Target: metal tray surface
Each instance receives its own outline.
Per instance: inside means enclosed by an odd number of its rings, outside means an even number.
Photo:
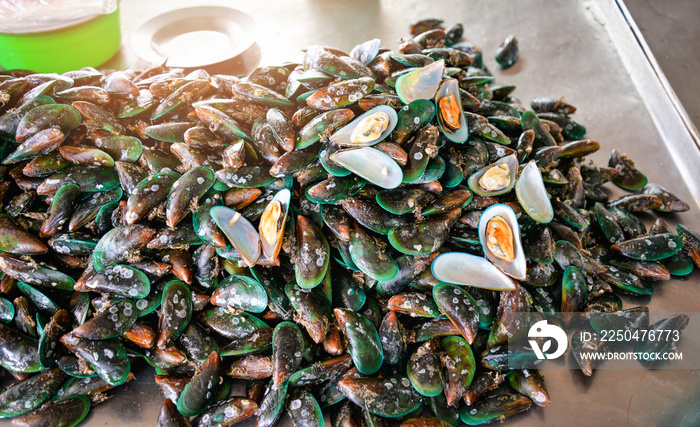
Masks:
[[[536,96],[564,97],[579,108],[574,118],[588,128],[587,136],[601,142],[602,150],[590,157],[598,164],[606,164],[612,147],[629,154],[650,180],[668,188],[691,205],[690,211],[680,215],[663,215],[669,225],[680,221],[700,231],[700,156],[697,133],[686,121],[687,116],[642,40],[637,37],[625,7],[614,0],[592,0],[564,1],[531,0],[514,2],[506,0],[409,0],[273,1],[208,1],[207,5],[223,5],[237,8],[253,16],[259,28],[257,43],[262,65],[268,65],[301,59],[300,47],[321,43],[349,51],[357,43],[379,36],[386,47],[395,48],[402,37],[407,37],[409,22],[422,17],[441,17],[448,25],[458,22],[465,24],[465,38],[484,48],[486,63],[499,82],[518,85],[515,95],[526,105]],[[555,369],[543,370],[552,403],[548,408],[535,407],[506,421],[510,425],[695,425],[699,424],[700,376],[698,370],[653,370],[646,372],[642,368],[633,370],[600,370],[589,378],[574,370]],[[87,425],[120,425],[149,426],[155,424],[164,398],[153,380],[153,369],[141,367],[135,371],[136,379],[112,392],[113,397],[93,410],[86,420]],[[688,278],[658,284],[653,298],[625,298],[625,307],[648,304],[652,312],[686,312],[694,310],[700,301],[700,274],[696,269]],[[126,36],[143,21],[173,8],[191,6],[193,2],[166,0],[122,0],[123,32]],[[498,44],[510,34],[516,35],[520,45],[520,61],[510,69],[502,71],[493,58]],[[113,68],[145,66],[127,52],[126,43],[120,54],[108,65]],[[290,420],[284,416],[278,425],[291,426]],[[255,425],[252,419],[239,425],[246,427]]]

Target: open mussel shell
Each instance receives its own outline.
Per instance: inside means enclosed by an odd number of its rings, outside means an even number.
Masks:
[[[526,259],[522,247],[520,235],[520,229],[514,210],[505,204],[497,204],[485,209],[480,218],[478,228],[479,239],[484,251],[485,257],[510,276],[518,280],[525,280],[526,274]]]
[[[322,167],[330,174],[336,176],[342,177],[347,176],[351,174],[351,172],[338,164],[331,160],[330,156],[341,149],[341,147],[335,144],[330,141],[325,141],[322,145],[319,151],[319,161]]]
[[[419,69],[403,75],[397,79],[395,87],[397,94],[404,104],[409,104],[413,101],[420,99],[432,99],[436,92],[441,81],[445,66],[444,60],[439,60]]]
[[[456,79],[448,79],[441,84],[435,96],[435,102],[437,106],[437,116],[439,125],[442,132],[447,138],[456,143],[464,143],[468,138],[469,134],[464,113],[462,107],[459,84]]]
[[[467,183],[470,189],[481,196],[495,196],[507,193],[515,186],[518,167],[518,161],[516,153],[504,157],[472,174],[468,179]]]
[[[336,144],[341,146],[360,147],[375,145],[383,140],[393,131],[396,126],[398,118],[395,109],[385,105],[381,105],[371,109],[359,116],[350,123],[338,130],[330,136],[330,140]]]
[[[465,253],[457,252],[449,252],[438,255],[433,261],[431,267],[432,273],[439,281],[462,285],[495,290],[514,290],[515,286],[514,282],[498,268],[486,259],[481,257]]]
[[[289,189],[283,189],[278,192],[263,211],[258,228],[262,252],[265,257],[272,260],[276,259],[280,251],[282,243],[287,216],[289,209],[291,197],[291,193]]]
[[[377,55],[380,49],[381,45],[381,39],[375,38],[362,43],[355,46],[350,52],[350,56],[366,65],[370,63]]]
[[[221,206],[216,206],[210,209],[210,214],[218,226],[226,236],[244,261],[250,266],[254,266],[261,254],[260,241],[258,233],[250,222],[238,212],[232,209]]]
[[[530,161],[523,169],[520,176],[515,185],[516,197],[526,213],[534,220],[541,223],[548,223],[553,219],[554,213],[541,173],[534,161]]]
[[[367,180],[380,187],[387,189],[392,189],[401,185],[403,178],[403,173],[401,167],[390,157],[384,153],[376,149],[369,147],[363,147],[363,148],[339,151],[331,155],[331,159],[357,175]]]

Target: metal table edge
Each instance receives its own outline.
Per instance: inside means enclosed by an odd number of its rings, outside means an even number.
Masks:
[[[700,169],[693,165],[700,165],[700,135],[664,74],[623,0],[592,0],[597,10],[596,18],[605,23],[605,28],[634,84],[645,104],[663,140],[690,191],[696,207],[700,208]]]

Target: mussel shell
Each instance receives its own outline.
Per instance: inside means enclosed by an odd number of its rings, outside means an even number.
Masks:
[[[459,409],[448,405],[445,395],[441,393],[436,396],[426,399],[426,403],[429,405],[431,410],[435,413],[438,418],[453,427],[457,427],[461,425],[459,414]]]
[[[374,279],[380,281],[387,281],[391,280],[397,276],[399,270],[397,265],[391,255],[378,245],[376,239],[365,231],[363,227],[356,225],[351,233],[349,245],[349,252],[353,263],[363,272]]]
[[[349,175],[352,173],[332,160],[330,156],[337,152],[342,148],[328,140],[321,145],[319,152],[319,161],[321,165],[328,173],[332,175],[341,177]]]
[[[84,395],[76,395],[58,401],[46,404],[35,410],[13,420],[13,425],[22,426],[41,425],[47,422],[51,422],[56,426],[77,426],[88,414],[91,407],[91,402],[89,398]]]
[[[525,280],[526,274],[526,258],[521,244],[520,229],[515,213],[510,207],[504,204],[498,204],[490,207],[485,210],[480,217],[478,229],[480,242],[484,251],[485,257],[505,272],[505,273],[518,280]],[[495,216],[499,216],[504,219],[510,228],[512,233],[513,247],[515,258],[511,263],[494,255],[489,248],[487,244],[486,230],[488,222]]]
[[[287,394],[288,382],[284,382],[276,385],[271,382],[270,383],[261,402],[260,403],[258,411],[258,416],[256,424],[257,427],[272,427],[278,420],[282,412]]]
[[[460,400],[466,393],[473,379],[476,368],[476,362],[470,345],[462,336],[451,336],[444,338],[441,342],[441,348],[445,353],[446,376],[445,389],[445,393],[448,403],[453,405]]]
[[[0,418],[6,418],[22,414],[30,411],[38,407],[52,395],[60,386],[66,378],[65,374],[57,368],[46,370],[34,376],[11,385],[4,389],[0,393]]]
[[[218,334],[231,340],[242,338],[269,327],[266,323],[252,315],[244,312],[240,314],[233,314],[227,308],[221,307],[208,307],[197,317],[201,324],[211,329]]]
[[[643,261],[656,261],[671,257],[679,252],[683,249],[684,243],[681,237],[672,233],[662,233],[651,236],[644,236],[620,242],[614,244],[611,248],[621,253],[627,257]]]
[[[439,184],[438,180],[441,178],[445,171],[446,167],[446,163],[442,157],[438,155],[438,156],[429,159],[422,174],[416,178],[412,179],[404,179],[404,182],[409,182],[412,184],[427,184],[435,182]],[[438,193],[441,190],[437,190]]]
[[[436,396],[442,393],[444,385],[444,381],[442,371],[439,367],[440,366],[439,349],[439,342],[436,338],[425,343],[411,356],[407,366],[407,375],[414,389],[423,396],[431,397]]]
[[[39,237],[45,238],[50,237],[60,230],[63,226],[69,220],[70,216],[74,211],[81,195],[81,192],[78,186],[74,184],[68,184],[63,186],[57,191],[52,200],[49,210],[49,216],[42,224],[39,233]]]
[[[360,77],[360,78],[348,80],[343,80],[337,83],[333,83],[325,88],[309,93],[305,100],[307,105],[313,108],[324,110],[331,110],[344,107],[352,104],[373,91],[375,84],[375,79],[368,77]],[[299,97],[296,102],[300,102]]]
[[[387,189],[392,189],[401,185],[403,178],[403,173],[401,167],[389,156],[380,151],[370,147],[364,147],[359,149],[338,151],[330,156],[331,160],[339,164],[359,176],[380,187]]]
[[[602,273],[598,277],[617,289],[618,292],[633,295],[649,295],[653,294],[655,290],[651,282],[643,281],[637,276],[629,272],[620,270],[612,266],[608,266],[606,272]]]
[[[641,329],[646,331],[649,326],[649,308],[645,306],[633,307],[623,310],[619,310],[612,312],[600,313],[602,314],[595,313],[590,316],[590,325],[597,333],[602,334],[611,331],[619,331],[622,333],[626,331],[634,332]]]
[[[258,353],[262,352],[271,348],[273,328],[268,328],[266,329],[262,329],[240,338],[231,340],[225,347],[221,348],[220,353],[221,356],[241,356]]]
[[[438,255],[432,262],[431,269],[434,276],[441,281],[456,284],[496,290],[514,290],[515,286],[512,280],[493,264],[484,258],[465,253],[455,252],[449,252]]]
[[[24,115],[18,124],[15,135],[18,142],[23,142],[40,131],[52,127],[58,127],[65,134],[79,126],[82,121],[82,117],[79,111],[73,106],[64,104],[43,104],[35,107]]]
[[[130,299],[117,300],[116,302],[81,325],[75,328],[72,333],[82,338],[94,340],[102,340],[119,336],[131,328],[136,321],[138,315],[138,311],[134,302]]]
[[[681,331],[686,328],[690,320],[689,316],[685,314],[677,314],[677,315],[664,319],[649,326],[649,330],[650,334],[647,334],[645,339],[636,342],[635,351],[642,359],[650,362],[655,360],[652,355],[657,355],[657,357],[672,350],[674,342],[678,339]],[[672,331],[669,335],[667,331]],[[660,338],[663,334],[664,338]],[[658,332],[656,335],[653,332]]]
[[[441,283],[433,288],[433,297],[440,311],[445,314],[460,331],[462,335],[470,344],[473,343],[478,331],[479,321],[479,311],[475,299],[461,287],[447,283]]]
[[[130,362],[124,347],[117,338],[112,338],[105,340],[95,341],[81,338],[71,333],[61,336],[61,342],[78,356],[86,360],[103,380],[112,385],[119,385],[126,381],[130,372]]]
[[[422,398],[413,388],[408,378],[403,376],[390,378],[351,378],[341,380],[338,384],[341,390],[351,401],[370,412],[380,416],[394,418],[406,415],[418,410],[422,407]]]
[[[387,302],[387,308],[392,311],[413,317],[434,318],[441,316],[441,312],[435,302],[423,293],[415,292],[406,292],[392,296]]]
[[[293,373],[297,371],[302,360],[302,351],[304,348],[304,341],[301,331],[296,324],[289,322],[282,322],[275,327],[272,339],[272,363],[273,367],[272,378],[272,384],[277,385],[287,382]]]
[[[457,79],[448,79],[441,84],[435,96],[435,101],[437,106],[437,116],[442,134],[455,143],[463,143],[469,138],[469,133],[462,107],[459,85]],[[443,121],[440,109],[439,102],[443,97],[451,95],[455,97],[459,116],[459,127],[456,129],[450,129]]]
[[[221,378],[219,374],[220,364],[220,357],[216,352],[212,352],[192,379],[185,387],[178,399],[177,404],[178,412],[185,416],[194,416],[203,412],[216,400],[221,382]]]
[[[227,400],[221,401],[207,409],[198,419],[197,424],[198,427],[230,426],[254,415],[258,407],[256,402],[249,399],[238,397],[234,397]]]
[[[379,52],[381,44],[381,40],[377,38],[363,42],[357,45],[349,52],[350,56],[366,65],[373,61]]]
[[[307,123],[298,131],[294,149],[301,149],[312,145],[320,140],[326,131],[331,131],[347,123],[354,118],[354,114],[352,110],[348,109],[336,109],[321,113],[312,119]]]
[[[272,373],[272,356],[267,356],[250,355],[234,360],[234,361],[226,372],[228,376],[235,379],[254,380],[269,378]]]
[[[0,344],[4,350],[0,353],[0,366],[15,372],[30,373],[40,371],[42,368],[38,351],[38,341],[21,333],[14,329],[0,323]]]
[[[356,175],[346,177],[332,176],[314,185],[310,186],[306,189],[306,198],[310,201],[317,204],[334,204],[346,198],[353,196],[363,189],[368,182]]]
[[[5,254],[0,253],[0,269],[4,272],[6,276],[19,280],[31,285],[64,290],[71,291],[75,283],[74,279],[68,275],[59,271],[44,265],[36,265],[36,263],[24,261]]]
[[[212,351],[219,352],[219,346],[210,334],[196,322],[190,322],[180,336],[176,340],[179,347],[192,359],[199,361],[204,361]]]
[[[210,211],[210,215],[246,263],[248,266],[254,266],[261,254],[261,248],[259,235],[254,226],[244,217],[238,212],[232,209],[221,206],[213,206]]]
[[[390,191],[379,191],[376,196],[377,204],[389,212],[398,215],[412,212],[416,209],[421,209],[436,198],[431,193],[417,188],[407,187],[402,188]]]
[[[52,316],[58,312],[60,308],[53,300],[37,289],[23,282],[17,282],[17,290],[42,314]],[[39,321],[39,332],[40,334],[43,326]]]
[[[413,223],[409,223],[395,227],[389,230],[388,237],[389,243],[397,250],[402,253],[412,255],[425,255],[437,251],[447,239],[450,233],[450,228],[460,216],[461,211],[458,207],[442,215],[429,217],[423,221]]]
[[[0,323],[5,324],[9,324],[13,319],[15,314],[15,310],[14,306],[11,301],[4,298],[0,298]]]
[[[222,183],[228,186],[238,188],[253,188],[262,187],[271,184],[278,177],[284,175],[287,171],[278,175],[272,173],[274,167],[292,152],[294,156],[300,152],[296,150],[287,153],[279,158],[277,163],[268,170],[266,166],[241,166],[237,168],[226,168],[218,170],[216,174],[218,182],[214,184],[214,188],[217,189],[217,183]],[[302,168],[306,166],[305,164]]]
[[[259,231],[262,254],[269,259],[275,259],[278,255],[282,244],[286,221],[291,199],[291,193],[289,189],[283,189],[278,192],[269,203],[280,203],[281,215],[277,223],[279,225],[277,231],[275,241],[271,242],[267,241],[262,232],[263,225],[261,221],[258,227]]]
[[[117,205],[123,194],[122,188],[116,188],[108,191],[94,193],[79,203],[72,216],[68,227],[70,231],[74,231],[86,225],[92,220],[97,218],[102,209],[106,209],[113,204]]]
[[[395,86],[396,92],[403,103],[408,104],[418,99],[432,99],[436,92],[441,81],[445,66],[444,60],[440,60],[404,75],[398,78]]]
[[[420,99],[410,103],[399,110],[398,116],[398,120],[395,131],[393,133],[392,138],[395,143],[402,145],[408,140],[410,136],[414,133],[421,127],[431,122],[435,115],[436,109],[434,104],[427,99]]]
[[[192,218],[193,224],[193,229],[203,242],[215,247],[220,248],[227,246],[227,242],[225,236],[221,232],[210,214],[211,208],[221,204],[222,198],[220,194],[211,190],[200,198],[199,207],[193,214]]]
[[[57,103],[48,95],[39,95],[32,99],[22,104],[13,109],[4,112],[0,117],[0,132],[9,135],[15,135],[19,123],[26,113],[30,111],[37,106]],[[21,85],[26,83],[26,81],[14,80],[15,84]]]
[[[310,338],[316,343],[320,343],[327,334],[330,327],[330,308],[327,300],[319,288],[309,290],[305,290],[292,281],[287,284],[285,288],[286,299],[290,302],[296,313],[295,319],[305,328]]]
[[[216,179],[215,173],[211,168],[204,166],[200,166],[191,169],[180,177],[173,183],[167,196],[166,209],[166,222],[169,227],[175,227],[189,212],[192,206],[197,206],[199,200],[209,189],[213,184]]]
[[[396,366],[400,366],[407,358],[407,334],[396,313],[390,311],[384,317],[378,331],[379,336],[383,346],[384,358],[384,362],[389,365]]]
[[[5,165],[9,165],[32,159],[52,152],[64,142],[65,136],[58,128],[50,128],[39,131],[20,145],[11,153],[6,156],[2,163]]]
[[[481,196],[495,196],[507,193],[515,186],[518,169],[518,162],[517,155],[513,154],[500,158],[495,162],[486,166],[473,174],[469,177],[467,183],[470,189]],[[479,181],[486,171],[499,164],[507,164],[510,170],[509,174],[510,184],[501,190],[491,191],[483,189],[479,183]]]
[[[643,194],[650,194],[655,196],[662,200],[663,206],[656,209],[665,212],[683,212],[690,209],[689,205],[670,192],[660,185],[652,183],[648,183],[642,190]]]
[[[145,217],[150,214],[152,209],[162,202],[165,201],[172,186],[181,176],[173,171],[162,171],[145,179],[139,183],[133,193],[130,194],[127,201],[127,211],[125,217],[128,225],[132,225],[138,222]]]
[[[691,258],[684,253],[682,252],[660,261],[667,270],[673,275],[679,276],[683,276],[687,275],[691,273],[693,269],[693,262]]]
[[[117,265],[111,265],[92,275],[83,282],[80,291],[91,291],[105,293],[113,295],[136,299],[145,298],[150,294],[151,286],[150,280],[144,273],[137,269],[128,265],[115,264]]]
[[[383,234],[387,234],[392,228],[403,225],[409,222],[409,217],[394,215],[374,203],[373,200],[353,197],[348,197],[341,201],[340,204],[344,210],[349,216],[353,218],[366,228],[377,233]],[[349,225],[346,233],[348,233],[346,241],[349,241],[350,235]],[[324,209],[325,214],[328,209]]]
[[[369,320],[365,316],[348,309],[335,308],[334,313],[339,325],[348,341],[348,350],[357,369],[364,375],[371,375],[377,372],[381,366],[383,361],[383,351],[379,336],[375,328]]]
[[[587,290],[585,277],[581,271],[575,266],[569,266],[564,271],[562,278],[562,286],[560,311],[563,313],[568,312],[578,312],[584,310],[584,305],[587,300]]]
[[[594,258],[578,249],[574,244],[564,240],[560,240],[555,243],[554,258],[561,268],[564,269],[573,264],[587,274],[598,274],[606,272],[606,267],[599,263]]]
[[[617,169],[619,173],[611,180],[614,184],[623,189],[630,191],[639,190],[646,186],[648,182],[648,178],[636,168],[634,162],[624,154],[613,149],[608,164],[609,167]]]
[[[267,307],[268,299],[265,290],[260,283],[256,280],[246,276],[234,275],[230,275],[220,282],[217,288],[211,296],[211,303],[218,306],[229,306],[238,309],[255,313],[262,313]]]
[[[305,390],[301,389],[294,389],[290,394],[287,403],[287,411],[295,426],[325,426],[323,414],[318,403],[312,394]]]
[[[186,284],[178,280],[174,280],[167,283],[163,291],[161,302],[161,310],[158,328],[158,339],[157,346],[162,347],[168,344],[182,334],[189,323],[193,312],[192,293]]]
[[[522,170],[521,174],[515,185],[515,190],[517,198],[526,213],[534,220],[541,223],[549,223],[553,218],[554,214],[552,206],[539,169],[534,161],[530,161]]]
[[[254,83],[241,81],[232,86],[232,91],[237,94],[248,98],[253,102],[261,105],[274,107],[281,106],[286,106],[293,105],[293,103],[277,92],[264,86]]]
[[[375,145],[385,139],[395,128],[398,120],[396,111],[392,108],[384,105],[380,105],[367,111],[353,120],[347,125],[339,129],[332,134],[329,139],[338,145],[352,147],[362,147]],[[356,142],[352,141],[351,137],[356,128],[364,119],[378,113],[384,113],[388,115],[389,119],[389,123],[386,129],[376,138],[366,142]]]
[[[468,425],[475,425],[484,424],[497,419],[504,419],[519,412],[527,411],[532,405],[532,401],[526,396],[519,394],[504,394],[500,395],[491,395],[477,402],[473,405],[462,409],[460,415],[461,420]]]
[[[330,248],[329,243],[316,224],[303,215],[298,215],[296,222],[296,229],[297,249],[299,260],[294,264],[295,276],[296,280],[300,287],[307,289],[313,288],[319,285],[325,276],[330,264]]]

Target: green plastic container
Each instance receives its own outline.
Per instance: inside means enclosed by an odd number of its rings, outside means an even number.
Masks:
[[[119,8],[108,15],[100,15],[72,25],[58,29],[29,33],[16,34],[12,33],[0,33],[0,66],[5,69],[24,69],[44,73],[61,73],[82,68],[87,66],[96,67],[110,59],[119,50],[121,39]]]

